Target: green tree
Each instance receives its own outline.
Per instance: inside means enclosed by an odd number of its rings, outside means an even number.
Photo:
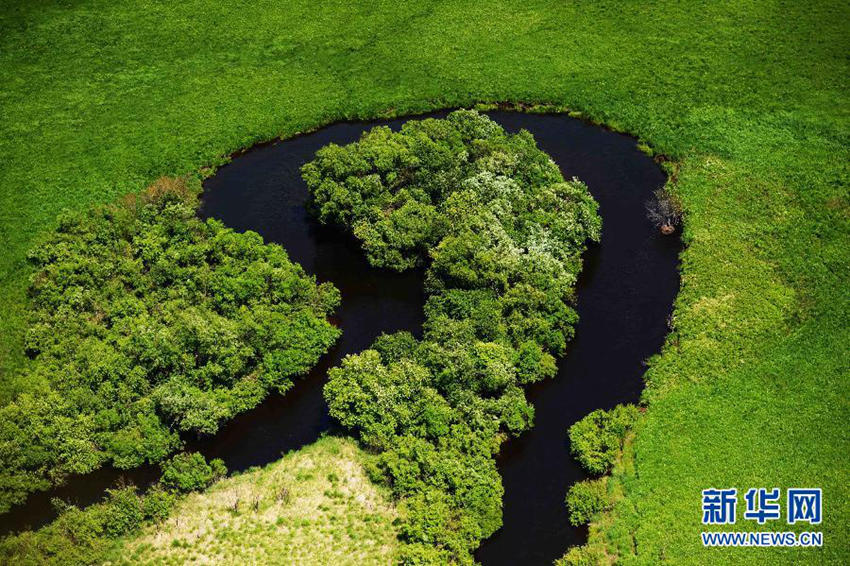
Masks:
[[[535,414],[521,387],[555,374],[555,356],[563,354],[577,318],[572,304],[585,241],[599,239],[600,227],[596,204],[581,181],[565,181],[557,167],[526,131],[511,135],[486,117],[472,111],[456,111],[444,119],[409,120],[397,133],[385,127],[375,128],[348,146],[327,145],[302,169],[320,221],[344,226],[359,240],[371,264],[401,270],[427,264],[424,336],[419,341],[407,332],[380,337],[371,349],[345,359],[340,367],[331,370],[325,392],[332,416],[358,433],[363,443],[380,452],[374,470],[402,499],[402,563],[472,563],[471,552],[501,525],[502,485],[493,457],[503,439],[530,428]]]
[[[619,405],[609,411],[597,410],[592,412],[570,427],[569,434],[571,449],[572,453],[576,458],[589,473],[600,475],[609,471],[621,450],[626,435],[633,425],[638,415],[638,409],[632,405]]]
[[[318,285],[278,245],[266,244],[255,232],[237,233],[214,220],[201,221],[196,214],[198,184],[164,179],[140,194],[81,213],[62,215],[57,229],[29,254],[36,269],[30,289],[33,310],[25,347],[33,360],[25,378],[35,385],[36,392],[23,394],[0,410],[0,511],[23,499],[28,491],[45,488],[71,473],[87,473],[110,461],[121,469],[161,461],[181,446],[179,431],[213,434],[225,420],[260,403],[271,390],[287,391],[296,376],[306,373],[340,334],[326,319],[339,302],[339,292],[329,283]]]
[[[592,520],[595,515],[610,505],[610,498],[607,489],[607,477],[597,478],[597,479],[581,481],[572,485],[567,494],[566,502],[569,512],[569,520],[572,525],[577,526],[588,523]]]

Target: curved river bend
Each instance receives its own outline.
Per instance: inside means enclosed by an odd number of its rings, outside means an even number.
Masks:
[[[536,410],[534,429],[504,444],[498,461],[505,489],[503,527],[480,547],[475,557],[484,564],[550,564],[572,545],[584,543],[586,530],[569,526],[563,499],[569,484],[587,477],[569,455],[566,428],[592,410],[638,400],[642,385],[643,361],[659,349],[667,331],[666,322],[679,286],[677,259],[682,246],[678,237],[661,237],[645,218],[644,203],[666,178],[651,159],[637,150],[634,139],[565,116],[492,112],[490,116],[509,131],[528,129],[569,179],[573,175],[584,181],[599,204],[603,223],[602,243],[588,249],[577,289],[579,321],[573,340],[555,378],[532,386],[527,392]],[[397,129],[405,120],[335,124],[308,135],[258,146],[235,158],[205,182],[201,216],[217,218],[237,230],[253,230],[286,248],[291,258],[320,281],[331,281],[341,290],[342,302],[334,321],[344,330],[341,339],[313,370],[284,396],[273,395],[257,408],[234,419],[213,437],[189,441],[189,448],[224,460],[231,472],[275,461],[282,453],[306,445],[333,426],[322,393],[327,371],[346,355],[365,350],[380,333],[406,330],[421,335],[424,299],[421,271],[398,274],[369,267],[357,244],[335,230],[319,226],[306,211],[308,191],[300,176],[300,167],[327,143],[345,144],[357,140],[363,131],[381,123]],[[52,520],[51,497],[60,497],[82,506],[95,501],[121,476],[139,485],[148,485],[157,475],[154,467],[122,472],[109,468],[73,479],[60,488],[32,495],[25,504],[0,517],[4,533]]]

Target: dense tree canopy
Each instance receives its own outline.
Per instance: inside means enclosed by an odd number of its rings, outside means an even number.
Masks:
[[[318,285],[278,245],[265,244],[257,233],[236,233],[214,220],[202,221],[195,216],[196,193],[182,182],[162,181],[142,194],[119,203],[61,217],[58,229],[29,255],[36,268],[31,287],[32,321],[25,345],[33,360],[26,378],[38,385],[37,393],[26,393],[0,410],[0,510],[21,499],[28,490],[43,488],[69,473],[86,473],[109,461],[121,469],[162,460],[180,446],[179,432],[214,433],[223,421],[258,404],[270,390],[286,391],[292,384],[292,378],[309,370],[340,334],[326,319],[339,300],[338,291],[329,283]]]
[[[501,483],[493,457],[505,435],[519,434],[533,423],[533,408],[526,401],[522,386],[555,374],[555,356],[563,354],[577,316],[571,305],[585,241],[601,237],[597,205],[579,180],[565,181],[555,163],[539,149],[530,133],[507,134],[499,125],[474,111],[456,111],[444,118],[408,122],[397,133],[384,126],[372,129],[357,142],[343,147],[332,144],[318,151],[315,160],[302,168],[320,220],[348,228],[359,241],[373,265],[400,270],[425,264],[428,296],[423,340],[403,332],[379,338],[371,349],[346,359],[332,371],[325,392],[333,416],[359,433],[363,443],[381,452],[376,470],[402,499],[406,512],[401,536],[406,543],[402,559],[408,563],[469,561],[476,545],[501,525]]]

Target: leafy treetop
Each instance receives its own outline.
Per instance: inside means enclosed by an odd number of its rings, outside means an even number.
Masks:
[[[265,244],[256,232],[237,233],[215,220],[202,221],[195,216],[197,188],[182,181],[162,180],[142,194],[129,197],[122,202],[60,217],[58,229],[29,255],[36,268],[31,287],[32,319],[25,346],[33,360],[26,379],[38,384],[38,392],[24,394],[0,410],[0,510],[69,473],[86,473],[109,461],[121,469],[162,460],[180,446],[179,431],[213,434],[223,421],[258,404],[270,390],[286,391],[295,376],[307,372],[340,334],[326,319],[339,300],[339,293],[329,282],[318,285],[277,245]]]
[[[600,223],[595,202],[579,180],[565,181],[555,163],[539,149],[530,133],[507,134],[499,125],[474,111],[454,111],[445,119],[410,120],[397,133],[384,126],[373,129],[352,145],[327,145],[302,169],[320,220],[348,228],[360,242],[372,265],[401,270],[426,264],[426,319],[423,340],[403,332],[379,338],[371,349],[345,359],[340,367],[332,369],[325,393],[333,417],[358,432],[363,443],[380,452],[375,469],[403,499],[403,561],[410,563],[471,562],[471,551],[501,525],[501,482],[493,457],[505,435],[518,434],[532,425],[533,409],[527,402],[521,386],[555,374],[555,356],[563,354],[577,316],[571,305],[585,241],[600,238]]]

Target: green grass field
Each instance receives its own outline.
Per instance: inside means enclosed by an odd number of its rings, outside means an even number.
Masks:
[[[757,564],[777,562],[846,563],[850,560],[850,492],[846,457],[850,450],[850,170],[850,4],[821,2],[570,2],[319,3],[300,1],[227,6],[205,0],[178,4],[36,1],[0,11],[0,215],[0,361],[4,397],[28,386],[14,377],[21,364],[27,278],[26,250],[64,207],[76,209],[139,189],[160,175],[187,173],[222,162],[222,156],[255,142],[311,129],[335,120],[408,113],[485,101],[547,102],[567,107],[605,125],[631,133],[678,163],[671,189],[682,199],[687,214],[681,290],[667,347],[649,369],[648,408],[635,433],[632,472],[621,474],[625,493],[594,540],[625,561],[703,564],[713,560]],[[709,487],[823,487],[825,547],[818,549],[704,551],[700,542],[700,490]]]

